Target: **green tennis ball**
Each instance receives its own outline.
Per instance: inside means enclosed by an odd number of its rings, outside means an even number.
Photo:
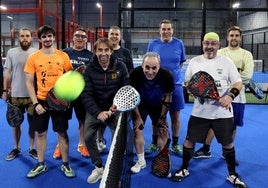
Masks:
[[[54,92],[57,98],[63,100],[70,102],[71,102],[78,98],[78,97],[84,89],[85,83],[83,76],[79,72],[75,71],[69,71],[65,73],[56,81],[56,82],[54,86]]]

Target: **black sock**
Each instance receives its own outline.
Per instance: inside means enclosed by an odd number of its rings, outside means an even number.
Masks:
[[[183,158],[182,162],[183,160],[182,167],[180,168],[184,169],[188,169],[190,160],[191,160],[192,156],[194,152],[194,148],[186,148],[184,145],[183,148]]]
[[[172,137],[172,145],[177,145],[178,143],[179,137],[173,136]]]
[[[157,143],[158,135],[152,135],[152,143],[156,145],[157,145]]]
[[[236,174],[235,163],[235,151],[234,147],[230,149],[224,149],[223,147],[222,151],[223,149],[223,154],[225,157],[225,159],[227,166],[229,174]]]
[[[203,150],[207,152],[210,151],[210,145],[204,144],[203,146]]]
[[[67,162],[63,162],[61,163],[65,166],[68,166],[69,165],[68,161]]]
[[[44,160],[43,162],[38,162],[38,165],[44,165],[45,164]]]

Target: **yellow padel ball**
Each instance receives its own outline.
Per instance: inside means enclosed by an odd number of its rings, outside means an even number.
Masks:
[[[56,81],[56,82],[54,86],[54,92],[57,98],[63,100],[70,102],[74,101],[80,95],[84,88],[85,84],[85,82],[83,77],[80,72],[74,71],[69,71],[65,73]]]

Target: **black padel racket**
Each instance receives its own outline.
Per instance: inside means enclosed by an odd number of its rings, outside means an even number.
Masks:
[[[16,106],[15,106],[8,101],[7,102],[7,106],[6,117],[8,124],[12,127],[17,127],[21,125],[21,124],[24,120],[24,116],[20,109]]]
[[[49,107],[45,107],[49,110],[58,111],[64,111],[68,109],[70,105],[70,103],[66,101],[58,99],[55,95],[54,91],[53,90],[52,88],[48,93],[46,99],[48,106]]]
[[[212,76],[206,72],[202,71],[199,71],[193,75],[188,83],[187,88],[195,97],[206,98],[210,99],[219,100],[220,98],[216,85]]]
[[[120,142],[124,142],[126,141],[122,139],[122,130],[123,126],[128,126],[124,124],[122,124],[123,114],[123,113],[134,109],[140,102],[140,96],[136,89],[130,85],[126,85],[128,86],[121,87],[117,92],[113,100],[113,104],[110,110],[114,112],[116,111],[120,112],[116,128],[111,145],[110,149],[105,166],[101,182],[99,187],[102,188],[109,188],[118,187],[118,185],[121,175],[121,170],[123,170],[119,168],[119,163],[123,162],[118,160],[121,159],[124,154],[124,148],[122,148]]]
[[[152,171],[153,174],[159,177],[164,177],[164,178],[169,176],[171,169],[171,161],[169,151],[169,147],[171,139],[168,139],[166,144],[165,146],[157,155],[152,161],[151,167]]]
[[[255,80],[250,79],[248,84],[247,85],[248,89],[249,87],[250,92],[252,92],[255,97],[259,99],[263,99],[264,97],[263,91],[259,84],[254,81]]]

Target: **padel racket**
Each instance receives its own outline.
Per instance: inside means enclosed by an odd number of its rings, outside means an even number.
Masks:
[[[202,71],[199,71],[193,75],[188,83],[187,88],[194,96],[202,98],[206,98],[210,99],[219,100],[220,98],[216,85],[212,76],[206,72]]]
[[[64,111],[68,109],[70,105],[70,103],[66,101],[58,99],[55,95],[54,90],[53,92],[53,87],[48,93],[46,99],[48,106],[49,107],[45,107],[49,110],[58,111]]]
[[[117,92],[113,100],[113,104],[110,110],[114,112],[116,111],[120,112],[115,132],[112,141],[110,149],[105,166],[101,182],[99,187],[102,188],[109,188],[118,187],[118,186],[122,171],[123,170],[119,168],[121,162],[122,162],[125,150],[122,146],[121,142],[126,142],[126,140],[122,139],[122,134],[126,134],[123,132],[123,127],[121,126],[126,126],[128,125],[124,125],[122,116],[124,112],[132,110],[140,103],[140,96],[136,89],[133,87],[129,85],[120,88]]]
[[[250,92],[252,92],[255,97],[259,99],[263,99],[264,97],[263,91],[260,85],[254,81],[255,80],[250,79],[247,85],[248,89],[249,87]]]
[[[157,155],[152,161],[151,167],[152,171],[153,174],[159,177],[168,177],[170,173],[171,169],[171,161],[169,151],[169,146],[171,139],[169,138],[165,146]]]
[[[24,120],[24,116],[20,109],[16,106],[12,104],[8,101],[7,102],[7,106],[6,117],[8,124],[12,127],[17,127],[21,125]]]

